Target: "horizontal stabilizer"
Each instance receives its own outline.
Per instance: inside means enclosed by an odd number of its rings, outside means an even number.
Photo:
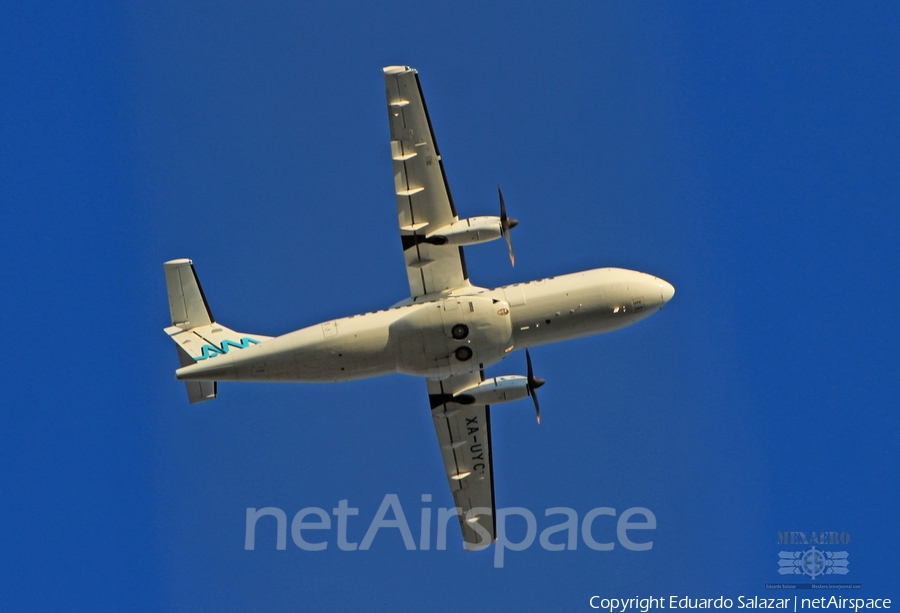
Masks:
[[[273,337],[261,335],[236,332],[218,323],[214,323],[185,330],[177,326],[165,327],[165,332],[175,341],[180,351],[187,355],[191,361],[186,364],[182,361],[182,366],[226,354],[233,350],[245,350]]]
[[[185,381],[185,384],[190,403],[193,404],[216,398],[217,392],[217,383],[214,381]],[[195,362],[180,346],[176,346],[182,368]]]

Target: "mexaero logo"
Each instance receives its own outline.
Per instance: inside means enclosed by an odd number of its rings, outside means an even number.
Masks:
[[[239,349],[247,348],[252,344],[260,344],[260,341],[249,337],[242,337],[239,343],[228,339],[223,340],[219,346],[208,344],[204,345],[201,349],[201,355],[194,360],[199,361],[209,358],[213,358],[219,355],[228,353],[229,349],[232,347]]]

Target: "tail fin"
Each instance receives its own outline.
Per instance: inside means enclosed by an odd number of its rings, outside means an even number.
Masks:
[[[177,259],[169,261],[164,264],[172,325],[187,330],[199,326],[211,324],[215,321],[210,310],[195,271],[191,259]]]
[[[172,326],[164,330],[175,341],[181,367],[229,352],[229,348],[245,348],[252,344],[258,344],[272,337],[237,333],[215,322],[190,259],[170,260],[164,264]],[[215,398],[217,394],[217,383],[213,381],[189,381],[184,381],[191,404]]]

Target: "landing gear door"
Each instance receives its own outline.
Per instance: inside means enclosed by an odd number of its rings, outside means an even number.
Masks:
[[[507,302],[482,296],[464,296],[445,299],[442,306],[443,326],[449,352],[450,366],[454,375],[478,371],[504,358],[511,342],[511,322],[509,316],[509,306]]]

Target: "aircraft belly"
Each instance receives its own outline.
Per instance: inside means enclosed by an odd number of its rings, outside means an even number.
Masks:
[[[397,370],[407,374],[426,376],[439,376],[443,373],[449,373],[450,363],[449,350],[443,328],[440,302],[433,302],[420,305],[393,323],[390,330],[391,338],[396,345]]]
[[[466,295],[449,297],[422,304],[393,323],[391,327],[391,338],[396,340],[397,354],[397,370],[404,373],[427,377],[432,379],[475,372],[502,359],[510,345],[511,329],[508,306],[506,302],[490,295]]]

